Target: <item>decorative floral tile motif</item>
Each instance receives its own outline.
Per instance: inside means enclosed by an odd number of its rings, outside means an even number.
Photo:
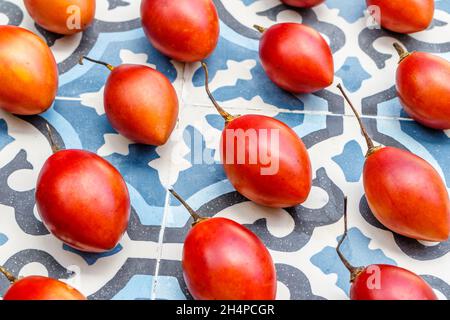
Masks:
[[[36,28],[19,0],[0,0],[0,23],[25,26],[45,38],[55,54],[61,76],[58,96],[52,109],[40,116],[18,118],[0,111],[0,262],[16,274],[42,274],[69,281],[92,299],[191,299],[184,283],[180,263],[183,241],[190,227],[189,214],[165,190],[172,185],[200,214],[226,216],[244,224],[261,237],[273,256],[278,274],[278,299],[347,299],[349,275],[336,256],[334,249],[343,231],[342,209],[344,194],[349,198],[349,238],[343,249],[354,264],[389,263],[405,267],[422,275],[433,286],[440,298],[450,298],[450,243],[432,244],[404,238],[387,230],[377,222],[368,208],[363,192],[361,174],[366,148],[356,120],[334,87],[341,81],[361,112],[369,132],[377,143],[408,149],[429,161],[438,170],[450,188],[450,133],[426,129],[412,121],[402,110],[395,93],[394,78],[398,58],[391,44],[398,40],[409,49],[432,52],[450,59],[450,40],[441,36],[450,32],[450,7],[447,0],[436,1],[435,21],[429,30],[416,35],[404,36],[366,27],[367,17],[363,0],[353,2],[330,0],[311,10],[295,10],[280,4],[279,0],[215,0],[221,18],[221,37],[217,49],[208,60],[212,92],[223,107],[235,114],[257,113],[276,117],[294,129],[308,148],[312,160],[314,185],[310,198],[304,205],[289,209],[269,209],[253,204],[238,194],[226,179],[217,152],[223,121],[213,108],[204,90],[204,75],[199,63],[186,65],[171,61],[157,52],[146,40],[139,23],[139,0],[97,0],[96,22],[83,34],[63,38]],[[130,225],[122,241],[113,251],[103,255],[83,254],[68,248],[48,233],[37,215],[34,202],[34,190],[38,172],[51,151],[45,132],[46,121],[54,127],[59,143],[67,148],[81,148],[95,152],[109,161],[121,171],[129,187],[133,207]],[[109,70],[86,61],[83,67],[77,63],[81,54],[104,60],[114,65],[125,63],[147,64],[164,73],[177,89],[181,104],[179,123],[169,142],[158,148],[136,145],[116,133],[107,121],[102,102],[103,89]],[[250,27],[254,24],[265,26],[284,21],[296,21],[311,25],[323,34],[332,47],[335,60],[335,84],[329,88],[311,95],[294,96],[279,89],[268,80],[260,65],[257,53],[259,34]],[[0,296],[9,284],[0,277]]]

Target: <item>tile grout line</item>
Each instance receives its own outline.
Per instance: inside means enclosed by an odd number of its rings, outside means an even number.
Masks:
[[[301,110],[294,110],[279,108],[277,110],[269,109],[269,111],[278,111],[278,113],[299,114],[311,115],[315,115],[320,116],[320,115],[329,116],[337,116],[335,117],[343,116],[355,118],[356,116],[353,114],[343,114],[335,113],[328,111],[323,111]],[[413,121],[415,121],[411,118],[399,117],[381,116],[375,115],[361,115],[361,118],[387,120]],[[229,107],[228,110],[239,110],[262,111],[267,111],[262,108],[237,108]],[[186,107],[199,108],[205,109],[206,108],[210,108],[213,106],[207,105],[197,104],[185,104]]]
[[[328,111],[297,110],[285,109],[276,107],[278,113],[298,114],[313,115],[341,116],[352,117],[356,116],[352,114],[343,114],[335,113]],[[390,116],[368,115],[361,115],[361,118],[387,120],[414,121],[414,119],[410,118]],[[211,108],[211,105],[206,105],[195,103],[182,103],[183,107],[203,108]],[[55,100],[68,101],[81,101],[81,98],[65,97],[56,97]],[[237,110],[244,110],[242,109],[253,111],[265,111],[265,109],[252,107],[246,108],[237,108],[229,107],[230,110],[236,109]],[[183,78],[182,84],[180,89],[181,95],[181,100],[183,94],[185,79]]]
[[[163,244],[164,238],[164,234],[166,222],[168,211],[170,207],[170,195],[168,191],[166,191],[166,195],[163,214],[163,218],[161,224],[161,229],[159,234],[158,243],[157,261],[156,262],[154,278],[152,282],[151,294],[150,297],[151,300],[155,300],[156,296],[156,291],[158,279],[160,263],[162,256]]]
[[[82,98],[80,97],[69,97],[57,96],[56,95],[55,100],[68,101],[82,101]]]
[[[356,117],[352,114],[343,114],[335,113],[328,111],[299,110],[293,110],[289,109],[281,108],[275,106],[277,113],[297,114],[314,115],[339,116]],[[184,103],[183,98],[184,89],[186,80],[185,78],[186,68],[186,64],[184,64],[183,69],[183,74],[182,81],[180,89],[181,103],[183,107],[206,108],[210,108],[213,106],[209,105],[196,103]],[[398,116],[390,116],[368,115],[361,115],[361,118],[373,119],[386,120],[411,121],[415,121],[411,118],[407,118]],[[57,96],[54,100],[67,101],[82,101],[82,97],[67,97]],[[241,108],[227,107],[231,110],[235,109],[239,110],[260,111],[265,111],[265,108],[254,108],[256,107]],[[271,109],[267,110],[270,111]]]
[[[184,90],[186,82],[186,77],[185,79],[186,73],[186,63],[184,63],[183,66],[183,70],[182,81],[180,91],[180,97],[179,99],[183,108],[186,106],[188,106],[188,104],[185,104],[184,99],[183,101],[184,95]]]
[[[163,214],[163,218],[161,224],[161,229],[159,234],[158,243],[158,252],[155,270],[154,280],[153,278],[150,300],[156,300],[157,291],[156,293],[157,288],[159,272],[160,264],[162,258],[162,254],[164,241],[164,235],[166,224],[168,212],[170,209],[170,193],[166,190],[166,195]],[[185,81],[186,66],[186,62],[183,65],[183,73],[181,81],[180,92],[181,97],[180,102],[183,108],[185,105],[183,99],[183,92],[186,80]],[[171,172],[171,167],[169,167],[169,177]]]
[[[414,121],[414,119],[401,117],[392,117],[386,116],[368,115],[361,115],[360,117],[363,119],[368,119],[387,120],[392,120],[392,121],[396,120],[403,121]],[[332,114],[338,116],[343,116],[348,117],[355,118],[357,117],[353,114]]]

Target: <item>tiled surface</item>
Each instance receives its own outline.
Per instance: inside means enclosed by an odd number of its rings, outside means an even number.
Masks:
[[[312,10],[292,10],[280,4],[278,0],[215,0],[221,19],[221,38],[218,48],[208,61],[214,95],[230,112],[238,114],[257,113],[273,116],[287,123],[302,137],[310,152],[314,175],[314,188],[308,201],[302,206],[286,210],[264,208],[251,203],[235,192],[226,179],[216,152],[223,123],[204,93],[202,72],[199,64],[185,65],[171,61],[157,53],[145,38],[139,24],[139,0],[97,0],[96,24],[83,34],[65,38],[39,32],[23,9],[22,0],[0,0],[0,22],[21,25],[44,36],[57,57],[61,76],[58,97],[53,108],[41,116],[18,118],[0,111],[0,262],[17,274],[45,274],[70,281],[92,299],[190,299],[182,277],[180,261],[183,240],[190,226],[189,216],[165,190],[172,185],[202,214],[226,216],[244,224],[258,234],[271,251],[277,267],[279,284],[278,295],[279,299],[346,299],[348,290],[348,273],[337,259],[334,249],[343,230],[342,207],[344,193],[349,197],[350,239],[343,249],[354,264],[389,263],[400,265],[424,276],[442,299],[450,297],[450,242],[438,244],[422,243],[396,235],[380,226],[368,209],[364,198],[361,176],[365,146],[355,119],[344,105],[335,85],[341,81],[364,114],[368,130],[378,143],[406,148],[427,159],[439,172],[450,187],[450,133],[429,130],[413,122],[402,111],[394,91],[394,75],[397,59],[391,43],[396,39],[411,49],[429,51],[450,59],[450,1],[436,1],[437,8],[433,28],[417,35],[401,36],[384,31],[367,29],[363,0],[346,1],[331,0]],[[82,148],[98,153],[116,166],[126,178],[132,197],[133,213],[128,231],[118,247],[110,253],[102,255],[86,255],[69,249],[49,234],[38,219],[34,205],[34,189],[38,172],[51,151],[44,133],[45,121],[52,123],[66,148]],[[167,145],[157,148],[132,144],[114,131],[107,122],[102,103],[102,91],[108,72],[105,68],[87,63],[83,66],[76,65],[81,53],[117,65],[123,62],[152,65],[169,77],[178,91],[182,104],[178,126]],[[301,21],[318,29],[331,44],[335,56],[336,76],[334,85],[316,94],[296,97],[277,88],[266,77],[258,60],[258,33],[249,28],[256,23],[267,27],[276,22]],[[0,279],[0,296],[8,285],[4,279]]]

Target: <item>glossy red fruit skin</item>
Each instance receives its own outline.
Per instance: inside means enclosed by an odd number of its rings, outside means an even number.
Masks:
[[[366,0],[367,6],[378,6],[380,10],[381,19],[380,23],[382,27],[391,31],[399,33],[405,33],[407,34],[421,31],[427,29],[432,22],[434,13],[434,0],[410,0],[406,1],[402,0]]]
[[[438,299],[432,288],[419,276],[412,272],[402,268],[391,265],[381,265],[372,265],[367,267],[357,276],[350,289],[350,299],[353,300],[438,300]],[[379,272],[379,283],[374,281],[377,272]],[[380,284],[377,289],[376,284]]]
[[[281,121],[270,117],[258,115],[244,115],[233,120],[227,124],[221,138],[221,158],[227,177],[238,192],[256,203],[270,207],[282,208],[291,207],[303,203],[309,195],[312,185],[312,172],[310,160],[306,147],[294,131]],[[269,167],[263,165],[259,156],[256,164],[250,164],[248,160],[243,164],[239,164],[237,158],[240,139],[235,138],[232,140],[227,138],[227,130],[232,133],[242,129],[244,133],[256,132],[258,137],[253,145],[257,145],[259,150],[270,150],[271,146],[265,140],[260,138],[260,132],[266,129],[270,137],[271,130],[277,130],[279,137],[279,150],[271,150],[273,160],[278,159],[278,171],[271,175],[261,175],[261,167]],[[246,159],[249,159],[249,154],[253,154],[250,144],[246,143],[245,151]],[[234,159],[227,154],[235,154]]]
[[[426,126],[436,129],[450,129],[450,62],[434,55],[422,52],[413,52],[400,62],[397,70],[396,79],[397,92],[401,102],[406,112],[416,121]]]
[[[421,158],[407,151],[391,147],[386,147],[372,153],[366,160],[363,172],[364,188],[369,206],[376,218],[385,226],[395,232],[410,238],[437,242],[447,240],[450,233],[450,206],[447,189],[442,179],[433,167]]]
[[[194,62],[206,59],[214,50],[218,43],[220,27],[218,13],[213,1],[209,0],[143,0],[141,4],[141,16],[143,29],[149,40],[154,47],[165,55],[178,61],[185,62]]]
[[[130,201],[127,186],[119,172],[108,162],[94,153],[80,150],[63,150],[52,155],[45,163],[38,178],[36,193],[36,202],[38,211],[43,222],[52,234],[70,246],[82,251],[91,252],[104,252],[113,249],[117,244],[126,230],[130,214]]]
[[[92,23],[95,16],[96,4],[96,0],[24,0],[24,3],[28,12],[37,24],[49,31],[60,34],[67,35],[71,35],[82,31],[88,28]],[[75,22],[78,22],[79,17],[79,26],[75,28],[69,27],[68,23],[71,27]]]
[[[86,300],[86,297],[77,290],[66,284],[60,281],[46,277],[38,276],[29,276],[18,280],[12,284],[5,294],[3,299],[6,300]]]
[[[112,126],[120,133],[129,139],[139,143],[157,146],[165,144],[169,138],[176,124],[179,110],[179,105],[176,91],[167,77],[158,71],[143,65],[122,65],[113,69],[106,84],[104,94],[104,101],[105,111]]]
[[[261,37],[259,51],[260,59],[263,67],[269,78],[277,85],[283,89],[296,94],[305,93],[311,93],[327,87],[332,84],[334,77],[334,64],[331,50],[329,46],[322,36],[315,30],[305,25],[294,23],[281,23],[273,26],[266,30]]]
[[[325,0],[280,0],[284,3],[291,6],[302,8],[310,8],[325,2]]]
[[[248,229],[233,221],[225,218],[212,218],[195,225],[187,235],[184,246],[182,263],[184,278],[191,294],[197,300],[275,300],[277,284],[276,277],[276,271],[270,253],[258,237]]]
[[[8,112],[19,115],[35,115],[43,112],[50,108],[55,98],[58,87],[58,71],[55,59],[51,51],[45,42],[35,34],[23,28],[14,26],[0,26],[0,108]]]

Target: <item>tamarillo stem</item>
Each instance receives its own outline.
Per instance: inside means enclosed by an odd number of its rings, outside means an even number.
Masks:
[[[58,145],[54,137],[53,131],[49,124],[47,122],[46,124],[47,132],[51,147],[53,154],[54,154],[60,151],[61,149]]]
[[[349,97],[348,97],[341,84],[338,84],[337,87],[341,92],[344,98],[350,106],[357,119],[361,129],[361,131],[366,141],[367,147],[368,147],[368,151],[366,155],[366,157],[370,156],[371,154],[380,148],[375,146],[366,129],[363,123],[360,115],[352,103]]]
[[[215,99],[210,90],[209,85],[209,73],[207,65],[205,62],[201,62],[202,68],[204,69],[205,75],[205,89],[208,95],[208,96],[218,112],[224,119],[226,123],[228,123],[235,119],[235,116],[232,115],[223,109],[218,103]]]
[[[93,59],[86,56],[81,56],[79,60],[79,64],[82,65],[84,64],[83,61],[85,59],[91,62],[102,65],[109,69],[110,71],[114,70],[114,66],[111,65],[105,62]]]
[[[199,223],[208,219],[208,218],[203,217],[196,213],[196,212],[193,208],[189,206],[185,200],[174,190],[173,189],[169,189],[169,192],[183,205],[190,214],[194,221],[192,225],[194,226]]]
[[[7,278],[10,283],[13,283],[17,281],[18,279],[4,267],[2,266],[0,266],[0,273],[1,273]]]
[[[344,241],[347,237],[348,231],[347,208],[347,197],[345,197],[344,200],[344,214],[343,212],[344,220],[344,233],[340,240],[339,240],[338,244],[336,248],[336,251],[340,259],[344,265],[349,271],[351,275],[351,280],[349,281],[353,282],[356,278],[365,268],[363,267],[355,267],[352,265],[350,263],[345,257],[341,251],[341,246]]]
[[[410,53],[403,47],[398,43],[396,42],[394,42],[393,45],[397,52],[399,56],[399,62],[397,63],[401,63],[404,59],[410,55]]]
[[[253,27],[258,31],[261,33],[264,33],[266,30],[267,29],[263,27],[255,24]]]

